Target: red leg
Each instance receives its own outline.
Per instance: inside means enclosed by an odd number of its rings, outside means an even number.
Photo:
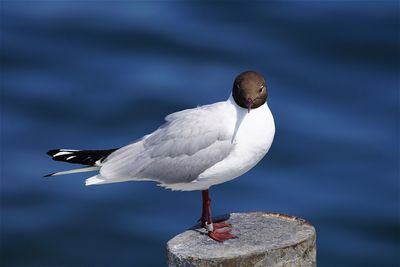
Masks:
[[[201,224],[202,227],[206,227],[206,223],[208,218],[207,215],[207,203],[210,201],[208,193],[208,190],[203,190],[202,193],[202,214],[200,219],[199,220]]]
[[[200,224],[201,222],[201,226],[205,228],[206,227],[206,223],[208,219],[209,214],[211,214],[210,211],[211,200],[209,196],[208,190],[203,190],[202,193],[202,214],[200,219],[199,220]],[[226,227],[231,227],[231,224],[225,223],[223,218],[218,220],[213,220],[213,225],[214,229],[218,229]]]
[[[231,225],[226,223],[223,221],[214,222],[212,221],[211,210],[211,200],[209,196],[209,191],[207,190],[203,190],[202,193],[203,206],[202,207],[202,215],[200,219],[200,220],[202,227],[205,227],[208,233],[208,236],[215,240],[219,242],[222,242],[226,240],[235,238],[237,237],[231,234],[230,235],[231,228],[230,230]]]

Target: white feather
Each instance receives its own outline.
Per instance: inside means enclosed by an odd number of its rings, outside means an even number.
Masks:
[[[75,169],[64,171],[57,172],[47,176],[55,176],[69,174],[73,173],[88,172],[93,171],[97,171],[101,168],[97,166],[93,167],[87,167]]]
[[[105,180],[97,178],[97,174],[96,176],[94,176],[85,180],[85,185],[87,186],[91,185],[100,184],[104,183]]]
[[[63,151],[59,152],[52,156],[55,157],[56,157],[64,155],[68,155],[74,153],[71,151]]]

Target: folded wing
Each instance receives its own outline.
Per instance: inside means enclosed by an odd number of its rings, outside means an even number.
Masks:
[[[163,184],[169,184],[190,182],[194,180],[204,171],[227,157],[233,149],[234,145],[231,140],[233,130],[225,123],[225,119],[222,112],[215,112],[215,109],[223,108],[224,103],[220,103],[210,106],[206,106],[174,113],[166,117],[166,123],[154,132],[138,141],[122,148],[111,154],[105,161],[100,171],[100,175],[102,179],[109,180],[104,182],[122,181],[131,180],[150,180],[157,181]]]

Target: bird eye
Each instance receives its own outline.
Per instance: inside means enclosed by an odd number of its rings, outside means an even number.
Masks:
[[[259,90],[259,92],[260,94],[263,90],[264,86],[263,84]]]

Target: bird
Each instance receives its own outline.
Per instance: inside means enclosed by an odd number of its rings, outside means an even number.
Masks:
[[[231,233],[232,226],[224,221],[213,220],[211,213],[211,199],[209,195],[209,187],[229,181],[242,175],[250,170],[266,155],[272,144],[275,133],[275,125],[273,116],[267,104],[268,90],[265,78],[259,73],[255,71],[245,71],[235,77],[230,95],[227,100],[180,111],[171,114],[165,117],[165,123],[153,132],[144,136],[136,141],[120,148],[99,150],[53,149],[46,152],[53,160],[85,165],[81,168],[49,174],[44,177],[75,173],[97,171],[97,174],[85,180],[86,186],[131,181],[153,181],[162,187],[176,191],[202,191],[202,209],[199,221],[206,234],[213,240],[221,242],[238,237]]]

